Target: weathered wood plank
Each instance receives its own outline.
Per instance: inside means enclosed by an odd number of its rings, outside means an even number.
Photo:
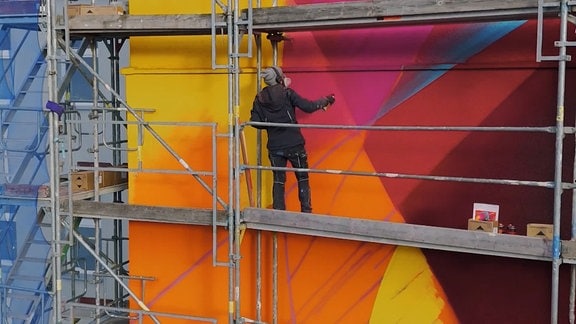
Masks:
[[[408,1],[388,0],[375,0],[362,2],[344,2],[263,8],[254,8],[252,14],[255,30],[267,31],[276,30],[282,31],[293,30],[305,30],[315,28],[342,28],[410,24],[486,20],[521,19],[533,18],[537,16],[538,0],[412,0]],[[546,11],[554,11],[547,8]]]
[[[552,242],[544,239],[522,236],[498,234],[493,234],[484,232],[399,223],[300,213],[265,209],[247,208],[242,213],[242,219],[247,228],[280,232],[378,243],[468,253],[548,261],[552,260]]]
[[[253,29],[258,32],[288,31],[339,28],[367,27],[447,22],[490,20],[505,20],[535,18],[538,10],[538,0],[412,0],[408,1],[390,0],[375,0],[359,2],[343,2],[262,8],[254,8],[252,14]],[[69,29],[73,35],[88,36],[126,36],[183,35],[211,35],[212,19],[211,14],[188,14],[186,15],[102,15],[76,16],[69,18]],[[225,34],[227,30],[225,16],[220,14],[216,16],[217,34]],[[546,8],[545,12],[553,13],[559,11],[555,8]],[[243,10],[243,17],[247,19],[247,10]],[[62,21],[60,28],[64,28]]]
[[[73,201],[73,211],[74,215],[79,217],[109,219],[129,220],[165,223],[197,225],[213,225],[213,214],[211,209],[177,208],[137,205],[88,201]],[[227,223],[226,211],[217,211],[216,218],[216,225],[224,227]],[[69,213],[68,201],[63,201],[61,205],[61,212],[65,213]]]
[[[535,13],[538,7],[538,0],[440,0],[412,0],[408,1],[386,0],[373,0],[374,8],[374,14],[379,15],[412,15],[435,14],[448,14],[478,12],[487,12],[495,15],[499,11],[510,11],[515,12],[519,10],[523,11],[527,10]]]
[[[118,36],[142,36],[165,35],[206,35],[211,34],[211,30],[212,22],[210,14],[191,14],[187,15],[85,15],[80,15],[69,18],[68,25],[71,32],[76,35],[86,35],[95,36],[112,34]],[[216,17],[216,23],[220,24],[225,22],[224,17],[220,15]]]

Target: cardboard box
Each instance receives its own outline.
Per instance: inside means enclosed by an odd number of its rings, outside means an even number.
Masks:
[[[94,190],[95,185],[94,182],[94,171],[80,171],[71,173],[72,191],[73,193],[83,191]],[[118,176],[119,172],[107,171],[99,171],[99,179],[98,183],[100,188],[114,185],[119,183],[118,180]]]
[[[108,171],[104,169],[109,168],[119,168],[128,167],[123,165],[115,167],[110,163],[106,162],[99,162],[98,167],[99,165],[99,174],[100,182],[99,180],[100,187],[105,187],[127,182],[127,172],[115,171]],[[91,162],[85,161],[80,161],[76,163],[80,167],[88,167],[93,168],[95,163]],[[89,171],[93,173],[95,171]]]
[[[479,231],[491,233],[498,233],[498,221],[485,221],[481,220],[469,219],[468,222],[468,230],[477,231]]]
[[[91,171],[80,171],[71,173],[70,178],[72,185],[72,193],[77,192],[90,190],[94,190],[94,173]]]
[[[553,225],[551,224],[546,224],[531,223],[527,224],[527,233],[526,235],[530,237],[540,237],[545,238],[551,240],[553,237]]]
[[[114,185],[119,183],[119,181],[118,176],[119,172],[111,171],[100,171],[99,174],[100,183],[100,187],[105,187]]]
[[[119,171],[116,176],[117,178],[117,184],[126,183],[128,182],[128,172],[126,171]],[[120,165],[119,168],[125,168],[127,171],[128,167],[128,164],[126,163],[124,163]]]
[[[120,6],[98,6],[79,4],[77,5],[68,5],[67,9],[69,18],[70,17],[81,15],[124,15],[124,8]]]
[[[499,205],[480,203],[473,203],[473,213],[472,218],[476,220],[489,221],[498,221],[499,217]]]

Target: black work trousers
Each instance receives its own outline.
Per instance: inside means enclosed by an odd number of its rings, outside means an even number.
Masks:
[[[303,145],[300,145],[289,149],[281,150],[269,151],[269,157],[272,167],[286,167],[289,160],[293,168],[308,168],[307,154]],[[312,211],[311,202],[311,196],[308,172],[295,171],[298,187],[298,195],[301,207],[301,211],[309,213]],[[286,171],[273,170],[273,175],[274,181],[272,193],[273,193],[273,209],[286,210],[285,197],[285,193]]]

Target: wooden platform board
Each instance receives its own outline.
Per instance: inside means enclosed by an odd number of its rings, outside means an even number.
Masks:
[[[343,2],[260,8],[253,8],[252,13],[245,9],[240,14],[246,23],[251,17],[253,32],[276,32],[373,27],[438,23],[513,20],[536,18],[538,10],[538,0],[447,0],[443,1],[431,0],[375,0],[356,2]],[[213,25],[217,26],[216,34],[227,34],[226,17],[222,14],[213,15],[207,14],[159,15],[106,15],[76,16],[69,19],[68,25],[71,35],[114,37],[169,35],[211,35]],[[543,12],[551,14],[558,13],[558,8],[546,7]]]

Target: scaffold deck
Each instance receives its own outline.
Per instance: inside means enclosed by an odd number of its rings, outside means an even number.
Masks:
[[[253,8],[251,12],[244,8],[241,16],[244,21],[250,20],[253,32],[275,32],[370,27],[471,21],[508,20],[518,20],[538,17],[538,0],[517,0],[501,1],[497,0],[453,1],[411,0],[402,2],[386,0],[376,0],[378,1],[344,2],[260,8]],[[200,14],[160,15],[81,15],[72,17],[67,21],[70,34],[79,36],[108,37],[148,36],[161,35],[206,35],[226,33],[226,17],[222,14]]]

